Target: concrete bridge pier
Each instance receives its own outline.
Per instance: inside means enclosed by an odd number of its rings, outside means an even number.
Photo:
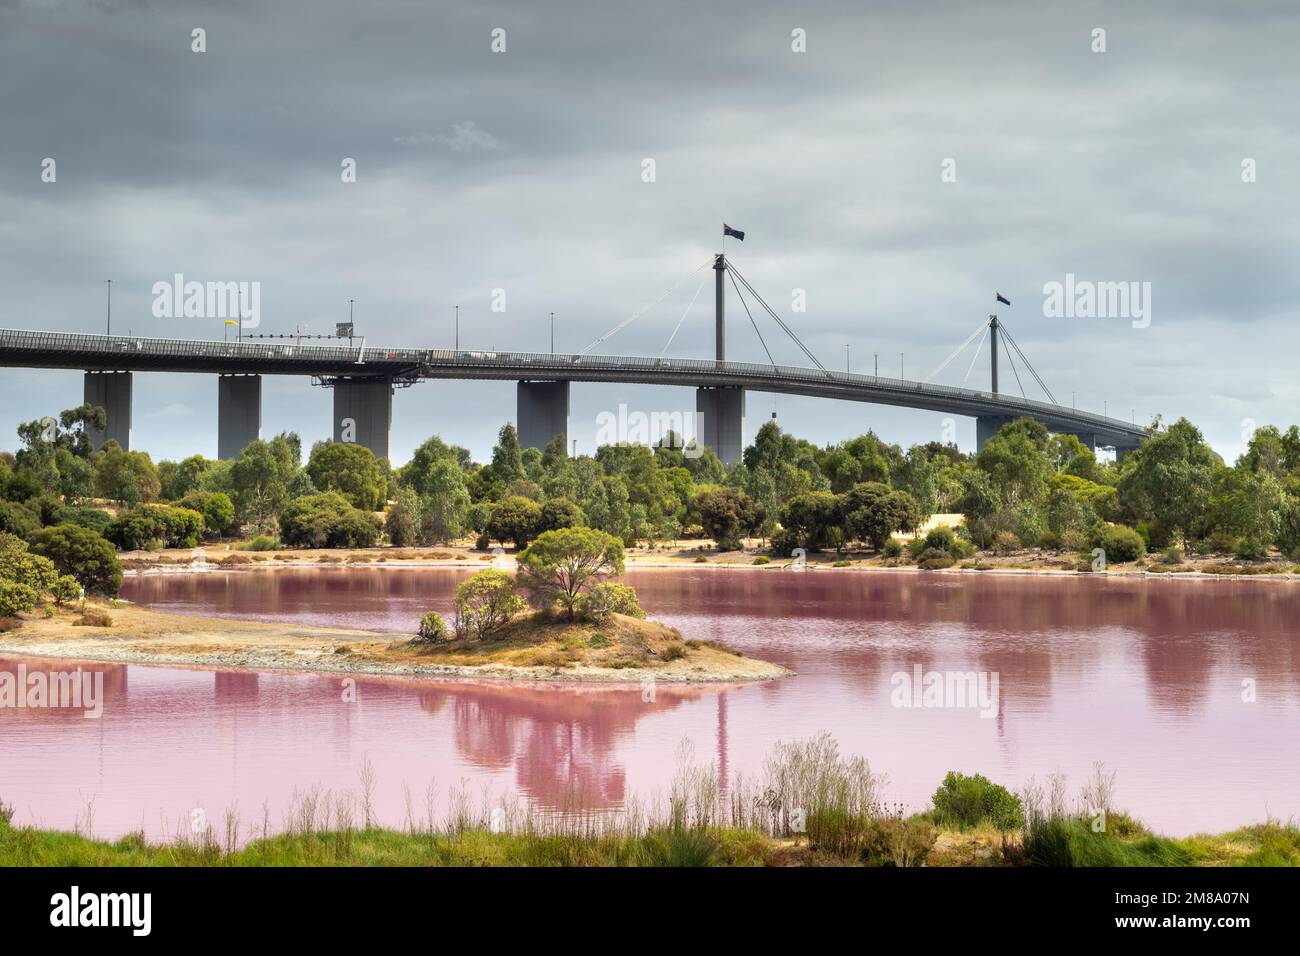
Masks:
[[[745,389],[733,387],[702,387],[696,389],[696,412],[697,430],[696,439],[715,452],[725,465],[733,465],[741,460],[744,446],[745,400]]]
[[[262,379],[261,375],[221,375],[218,379],[218,458],[222,460],[235,460],[245,446],[261,438],[261,409]]]
[[[555,436],[561,436],[567,449],[570,411],[570,381],[518,381],[517,386],[517,429],[521,448],[535,448],[543,450]]]
[[[989,440],[996,435],[1000,428],[1014,420],[1011,416],[980,416],[976,418],[977,432],[977,451],[982,449]]]
[[[91,429],[89,437],[92,448],[99,449],[108,440],[114,440],[125,450],[130,450],[132,426],[132,398],[133,376],[131,372],[109,371],[86,371],[84,382],[84,402],[94,406],[103,407],[107,414],[107,427],[102,433]]]
[[[360,444],[370,448],[377,458],[391,458],[391,432],[393,383],[387,378],[340,378],[333,383],[333,437],[335,441]]]

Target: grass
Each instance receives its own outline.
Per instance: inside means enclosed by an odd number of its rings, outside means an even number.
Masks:
[[[939,807],[912,816],[880,799],[886,782],[862,757],[841,755],[833,738],[825,734],[808,740],[777,744],[755,779],[738,777],[726,791],[720,790],[715,766],[697,764],[689,742],[683,742],[668,790],[648,804],[632,796],[620,811],[586,810],[575,800],[561,812],[541,812],[515,802],[475,800],[467,788],[453,789],[440,819],[433,784],[425,791],[423,812],[417,812],[408,788],[403,827],[379,827],[373,813],[375,777],[368,760],[363,758],[359,791],[298,791],[274,832],[267,811],[251,826],[233,810],[198,834],[181,831],[165,842],[150,843],[141,832],[110,841],[91,836],[92,808],[73,833],[12,826],[13,809],[0,800],[0,866],[920,866],[1182,867],[1191,866],[1300,866],[1300,826],[1271,820],[1222,834],[1173,839],[1156,835],[1128,814],[1112,809],[1114,778],[1099,765],[1073,806],[1066,797],[1064,777],[1051,776],[1045,789],[1032,782],[1015,798],[1024,805],[1023,827],[1007,834],[988,813],[988,794],[1002,789],[981,777],[950,774],[939,789]],[[956,810],[960,820],[945,821]]]

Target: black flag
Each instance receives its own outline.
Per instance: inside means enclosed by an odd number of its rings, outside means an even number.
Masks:
[[[1010,305],[1010,301],[999,293],[995,293],[996,297],[996,301],[1003,304]]]
[[[723,236],[731,236],[743,242],[745,235],[744,231],[734,229],[724,222],[723,227]]]

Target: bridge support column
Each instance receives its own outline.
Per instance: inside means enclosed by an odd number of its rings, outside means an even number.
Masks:
[[[92,430],[89,435],[91,446],[97,450],[108,440],[113,439],[125,450],[130,450],[132,426],[132,396],[133,376],[131,372],[111,372],[89,371],[85,373],[83,400],[90,405],[103,407],[107,414],[107,426],[103,432]]]
[[[570,383],[566,381],[519,381],[517,385],[517,428],[521,448],[536,448],[542,451],[553,438],[561,436],[567,448],[570,407]]]
[[[1130,447],[1123,447],[1115,446],[1116,462],[1117,464],[1122,461],[1135,451],[1137,450],[1136,446]]]
[[[977,451],[983,448],[988,441],[998,432],[1000,428],[1015,419],[1007,416],[981,416],[976,419],[977,429]]]
[[[218,379],[218,458],[222,460],[235,460],[246,445],[261,438],[261,409],[262,377],[258,375],[221,375]]]
[[[715,452],[725,465],[734,465],[741,460],[744,446],[745,392],[744,388],[726,387],[702,387],[696,389],[696,439]]]
[[[391,381],[385,378],[338,379],[333,385],[334,441],[360,444],[371,449],[377,458],[389,459],[391,455],[391,431],[393,386]]]

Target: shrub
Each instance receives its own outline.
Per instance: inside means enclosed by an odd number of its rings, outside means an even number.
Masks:
[[[912,867],[923,866],[938,837],[938,830],[924,819],[887,816],[867,820],[864,825],[864,833],[861,859],[865,866],[876,866]]]
[[[1162,563],[1169,565],[1176,565],[1181,564],[1184,558],[1183,552],[1177,546],[1171,546],[1164,551],[1161,558]]]
[[[924,550],[918,557],[918,567],[923,570],[940,570],[953,566],[955,562],[954,558],[947,552],[936,548]]]
[[[313,548],[349,548],[372,547],[378,542],[382,529],[381,521],[373,514],[354,507],[338,492],[327,492],[300,497],[289,503],[279,517],[281,539],[286,545]]]
[[[885,542],[883,549],[884,556],[890,558],[896,558],[902,555],[903,547],[903,543],[896,538],[892,537]]]
[[[1038,540],[1038,547],[1043,550],[1048,551],[1059,551],[1061,547],[1061,536],[1050,530],[1043,533]]]
[[[427,612],[421,619],[417,633],[419,642],[434,643],[449,640],[449,635],[445,623],[441,615],[436,612]]]
[[[81,595],[82,587],[75,577],[68,575],[59,575],[51,587],[50,592],[55,604],[61,606],[71,601],[77,600]]]
[[[28,537],[41,526],[39,516],[23,504],[10,501],[0,501],[0,532],[4,532],[24,538]]]
[[[1267,545],[1258,538],[1247,536],[1240,539],[1234,550],[1234,554],[1239,560],[1248,561],[1258,561],[1266,558],[1268,552]]]
[[[1077,529],[1071,529],[1061,533],[1061,550],[1065,552],[1082,553],[1090,551],[1091,537],[1082,531]]]
[[[951,529],[942,525],[929,530],[924,539],[925,549],[936,549],[947,552],[952,552],[955,545],[956,539]]]
[[[111,543],[90,529],[71,524],[65,524],[43,529],[33,536],[31,546],[33,553],[49,558],[59,573],[72,576],[89,592],[115,596],[120,590],[123,578],[122,568]]]
[[[107,612],[96,609],[89,609],[80,614],[74,622],[74,626],[84,626],[108,628],[112,626],[112,618]]]
[[[94,531],[102,536],[114,520],[112,515],[105,511],[92,508],[77,508],[64,506],[57,511],[55,517],[55,524],[74,524]]]
[[[142,550],[151,549],[159,545],[178,548],[191,548],[196,546],[205,529],[203,516],[196,511],[163,505],[144,505],[120,516],[109,525],[105,536],[123,550]]]
[[[832,567],[839,568],[847,567],[851,566],[851,561],[843,559],[834,562]]]
[[[1214,554],[1231,554],[1235,553],[1237,546],[1237,537],[1231,533],[1220,531],[1216,531],[1210,535],[1209,542]]]
[[[791,557],[794,550],[800,546],[800,537],[794,530],[783,528],[776,531],[771,537],[771,551],[778,557]]]
[[[705,555],[701,554],[695,557],[693,563],[707,563],[708,559]]]
[[[37,597],[49,590],[57,578],[58,570],[50,560],[43,556],[30,552],[27,543],[3,533],[0,537],[0,579],[24,586],[36,593]]]
[[[278,542],[273,538],[267,535],[258,535],[250,541],[247,546],[247,550],[257,552],[263,552],[277,550],[279,546]]]
[[[602,583],[592,586],[583,603],[584,612],[593,619],[601,620],[613,613],[644,619],[645,613],[639,605],[635,590],[629,586],[613,583]]]
[[[1005,788],[978,774],[967,776],[951,770],[933,796],[936,821],[942,825],[970,828],[987,822],[1003,833],[1022,828],[1025,821],[1021,799]]]
[[[759,556],[753,559],[752,564],[757,566],[766,565],[771,563],[771,559],[766,556]]]
[[[1021,538],[1012,531],[1005,530],[996,532],[993,539],[993,549],[996,553],[1005,554],[1016,551],[1021,549],[1022,543]]]
[[[29,586],[12,580],[0,579],[0,617],[12,617],[34,609],[39,597],[36,591]]]
[[[470,636],[479,639],[489,636],[505,625],[515,615],[524,610],[525,602],[514,593],[514,580],[504,572],[490,569],[478,572],[459,585],[455,592],[454,599],[456,612],[455,630],[458,637]]]
[[[1145,553],[1145,545],[1140,535],[1134,529],[1121,525],[1115,525],[1104,528],[1098,539],[1098,546],[1103,549],[1108,563],[1117,563],[1135,561]]]
[[[589,646],[596,649],[608,648],[613,645],[609,638],[602,634],[598,633],[592,635],[588,642]]]
[[[658,656],[661,661],[669,662],[686,657],[686,648],[682,643],[677,642],[667,644],[658,652]]]

